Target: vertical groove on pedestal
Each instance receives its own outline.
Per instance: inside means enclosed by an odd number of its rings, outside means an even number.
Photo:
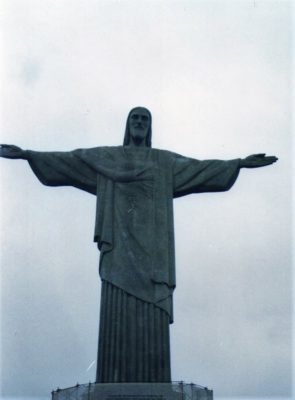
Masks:
[[[170,355],[169,332],[169,317],[166,312],[150,303],[145,302],[130,295],[107,282],[103,281],[102,289],[98,353],[97,372],[96,382],[102,383],[119,382],[170,382]]]

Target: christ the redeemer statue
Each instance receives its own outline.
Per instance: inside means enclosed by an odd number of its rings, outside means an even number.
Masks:
[[[82,149],[66,152],[40,152],[22,149],[12,145],[2,145],[0,155],[7,158],[27,160],[35,174],[42,183],[49,186],[73,186],[97,196],[97,206],[94,238],[100,251],[100,274],[102,281],[101,308],[96,383],[121,382],[171,382],[170,361],[169,325],[173,320],[172,298],[175,285],[174,233],[173,224],[173,198],[194,193],[228,191],[236,180],[241,168],[253,168],[265,166],[275,162],[277,158],[273,156],[267,157],[263,154],[252,155],[244,159],[199,161],[168,151],[151,148],[151,128],[152,118],[150,113],[146,108],[138,107],[129,112],[123,146]]]

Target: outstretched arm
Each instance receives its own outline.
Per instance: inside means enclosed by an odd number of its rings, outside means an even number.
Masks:
[[[267,156],[263,153],[259,153],[261,154],[257,154],[251,155],[245,158],[240,160],[240,168],[255,168],[267,166],[274,163],[278,160],[278,158],[274,156]]]
[[[259,154],[251,155],[243,159],[237,159],[225,161],[219,160],[207,160],[201,161],[185,157],[175,154],[175,158],[173,170],[174,182],[174,198],[192,193],[211,192],[225,191],[230,189],[237,178],[241,168],[256,168],[269,165],[277,161],[277,157],[273,156],[265,156],[265,154]]]
[[[67,152],[41,152],[28,150],[24,150],[17,146],[4,144],[0,146],[0,157],[11,159],[23,159],[28,161],[34,173],[43,184],[49,186],[73,186],[79,189],[84,190],[95,195],[96,193],[97,174],[92,165],[87,162],[87,156],[85,161],[81,156],[82,151],[78,150]]]
[[[223,160],[198,160],[181,156],[181,155],[174,154],[173,177],[173,192],[174,197],[180,197],[191,193],[214,192],[226,191],[230,189],[236,180],[240,170],[240,164],[241,160],[237,158],[237,159],[225,161]]]

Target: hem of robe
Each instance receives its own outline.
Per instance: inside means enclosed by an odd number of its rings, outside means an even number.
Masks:
[[[131,296],[141,301],[146,303],[151,304],[156,307],[159,308],[167,314],[169,318],[169,324],[172,324],[174,322],[173,317],[173,292],[175,288],[176,287],[170,288],[171,292],[171,294],[157,302],[154,302],[141,297],[135,294],[131,291],[119,285],[104,277],[101,277],[101,283],[105,282],[110,284],[116,288],[121,290],[130,296]],[[164,284],[169,288],[168,284],[155,282],[153,283],[159,285]]]

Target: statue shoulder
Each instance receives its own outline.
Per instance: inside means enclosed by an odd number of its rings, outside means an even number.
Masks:
[[[159,157],[164,159],[173,161],[174,160],[177,158],[183,157],[183,156],[177,153],[167,150],[157,149],[153,149],[153,151],[157,153]]]
[[[120,146],[98,146],[100,147],[86,148],[80,148],[73,151],[73,153],[79,156],[86,157],[110,157],[114,156],[119,153],[120,153]]]

